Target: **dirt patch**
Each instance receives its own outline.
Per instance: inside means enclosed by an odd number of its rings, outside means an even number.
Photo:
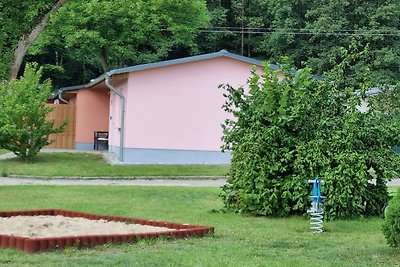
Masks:
[[[18,236],[30,238],[59,237],[72,236],[95,235],[124,234],[130,234],[154,232],[166,232],[172,230],[168,228],[137,224],[103,220],[91,220],[79,217],[73,217],[56,216],[38,215],[36,216],[22,216],[0,217],[0,235]]]

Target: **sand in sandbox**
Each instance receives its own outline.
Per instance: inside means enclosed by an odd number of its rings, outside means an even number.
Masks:
[[[129,234],[145,233],[152,232],[164,232],[172,230],[164,227],[159,227],[137,224],[131,224],[123,222],[119,222],[102,220],[93,220],[77,217],[51,216],[39,215],[37,216],[24,216],[0,217],[0,235],[17,236],[31,238],[54,237],[72,236],[93,235]]]

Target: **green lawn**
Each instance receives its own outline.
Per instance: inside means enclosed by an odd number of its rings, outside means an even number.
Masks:
[[[0,155],[4,154],[9,153],[9,151],[4,149],[0,149]]]
[[[16,158],[4,160],[0,160],[0,175],[26,175],[51,177],[58,176],[85,177],[118,176],[126,177],[133,176],[222,176],[227,174],[229,167],[228,165],[126,165],[112,166],[106,163],[100,155],[87,153],[42,153],[32,162],[26,162]]]
[[[309,231],[309,221],[303,217],[275,218],[252,217],[229,213],[211,212],[222,208],[222,204],[218,196],[219,188],[147,187],[86,186],[10,186],[0,188],[0,210],[34,209],[45,208],[62,208],[101,214],[126,216],[196,224],[211,225],[215,227],[215,235],[202,238],[194,238],[182,240],[160,240],[121,245],[107,245],[85,250],[67,249],[33,255],[29,255],[9,249],[0,249],[0,266],[120,266],[295,266],[398,266],[400,261],[400,250],[389,248],[381,231],[382,219],[378,218],[328,222],[325,225],[327,232],[320,234],[314,234]]]

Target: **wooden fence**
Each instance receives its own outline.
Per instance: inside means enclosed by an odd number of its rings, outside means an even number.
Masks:
[[[75,149],[75,135],[76,113],[76,109],[75,105],[70,104],[64,105],[65,104],[54,105],[48,104],[55,109],[50,113],[48,115],[48,119],[55,121],[55,127],[60,126],[66,119],[68,122],[64,132],[59,134],[53,134],[49,136],[49,140],[54,140],[54,142],[47,146],[47,148],[70,149]]]

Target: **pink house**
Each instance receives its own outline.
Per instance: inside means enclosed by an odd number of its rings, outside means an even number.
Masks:
[[[223,90],[218,88],[219,84],[228,83],[233,86],[245,85],[250,73],[251,66],[261,67],[263,62],[221,50],[220,52],[112,70],[102,75],[83,86],[71,87],[62,89],[60,96],[72,90],[76,90],[76,97],[71,98],[76,105],[76,149],[82,150],[93,149],[93,136],[95,131],[109,131],[108,150],[117,154],[121,162],[128,163],[155,164],[228,164],[231,157],[229,153],[220,152],[222,131],[221,124],[229,116],[221,109],[224,103]]]

